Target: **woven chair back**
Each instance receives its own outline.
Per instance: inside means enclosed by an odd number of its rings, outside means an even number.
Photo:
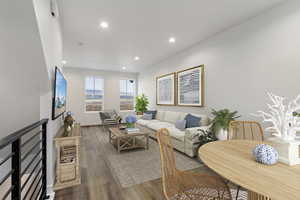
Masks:
[[[167,196],[172,196],[180,192],[181,190],[180,183],[181,185],[180,174],[179,176],[178,171],[176,168],[176,162],[172,143],[171,142],[169,132],[168,130],[164,128],[165,129],[160,129],[156,134],[160,148],[161,167],[162,173],[163,188],[164,192]]]
[[[263,141],[264,139],[263,134],[263,130],[261,126],[258,122],[252,121],[231,121],[229,127],[229,138],[227,139],[234,140],[248,140]]]

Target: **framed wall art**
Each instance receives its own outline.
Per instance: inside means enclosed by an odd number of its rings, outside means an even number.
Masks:
[[[169,74],[163,75],[156,78],[156,101],[157,105],[175,105],[175,95],[176,89],[175,91],[176,83],[175,85],[176,77],[176,73],[171,73]]]
[[[177,105],[180,106],[200,106],[198,107],[204,106],[204,65],[200,65],[200,66],[195,67],[184,70],[177,72]]]

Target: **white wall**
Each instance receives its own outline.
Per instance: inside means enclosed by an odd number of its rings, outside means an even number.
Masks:
[[[54,181],[54,176],[55,154],[56,156],[55,149],[53,143],[53,138],[56,134],[58,130],[63,124],[61,118],[54,120],[51,119],[52,111],[52,100],[53,92],[54,76],[54,72],[55,66],[61,67],[62,55],[62,40],[59,17],[53,18],[50,13],[50,0],[33,0],[41,39],[43,48],[44,58],[46,62],[48,75],[47,82],[49,86],[47,90],[39,96],[40,104],[40,118],[49,118],[48,129],[47,128],[48,151],[47,155],[48,161],[48,172],[47,176],[48,182],[48,194],[53,193],[52,189]]]
[[[35,18],[33,6],[31,0],[17,1],[19,0],[2,0],[0,4],[0,90],[1,97],[0,100],[0,138],[1,138],[7,135],[39,120],[39,114],[40,108],[39,99],[40,91],[46,91],[47,85],[41,80],[46,77],[45,73],[46,68],[42,53],[42,49],[37,24]]]
[[[83,125],[96,125],[101,123],[98,113],[85,113],[85,103],[84,105],[85,98],[84,88],[85,82],[85,76],[98,76],[103,77],[104,81],[104,109],[114,109],[119,112],[120,103],[119,98],[120,93],[119,84],[119,80],[123,78],[137,79],[137,73],[126,73],[111,71],[93,70],[65,67],[63,70],[66,78],[68,82],[68,88],[67,109],[73,112],[75,119]],[[121,114],[125,115],[129,112],[121,112]]]
[[[300,61],[299,51],[300,49],[300,1],[292,1],[269,11],[227,31],[214,36],[158,64],[151,66],[139,75],[139,93],[144,93],[150,97],[151,107],[160,109],[171,110],[177,110],[191,112],[208,112],[212,108],[220,109],[225,108],[229,108],[233,110],[238,110],[244,119],[254,119],[249,114],[255,112],[260,109],[266,109],[266,105],[267,99],[266,92],[271,91],[276,94],[294,98],[299,93]],[[195,66],[205,64],[205,108],[179,107],[167,107],[155,105],[155,77],[164,74]]]

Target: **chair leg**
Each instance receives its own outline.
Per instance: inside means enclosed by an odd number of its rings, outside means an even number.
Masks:
[[[238,200],[239,193],[241,186],[239,186],[237,187],[236,200]]]

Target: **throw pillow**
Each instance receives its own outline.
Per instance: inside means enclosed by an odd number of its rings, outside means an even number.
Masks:
[[[151,114],[144,113],[142,117],[143,120],[152,120],[153,115]]]
[[[149,114],[153,115],[152,116],[152,119],[156,119],[156,117],[157,111],[155,110],[151,111],[147,111],[144,113]]]
[[[184,130],[186,127],[186,120],[177,120],[175,123],[175,127],[180,130],[183,131],[184,131]]]
[[[193,116],[195,115],[188,114],[188,116],[187,114],[185,118],[186,122],[186,128],[190,128],[197,127],[201,126],[200,122],[201,118],[199,117]]]

